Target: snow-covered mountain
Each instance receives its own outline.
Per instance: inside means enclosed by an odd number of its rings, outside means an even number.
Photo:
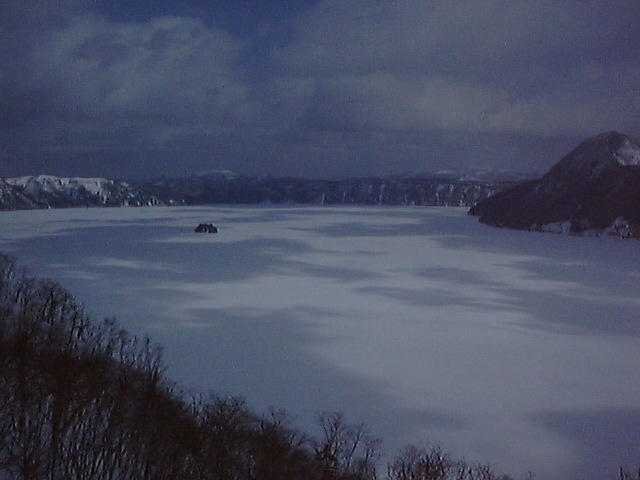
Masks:
[[[141,182],[122,182],[101,178],[65,178],[45,175],[0,179],[0,209],[15,209],[96,206],[187,205],[223,203],[228,204],[283,203],[316,204],[417,205],[446,206],[470,206],[498,191],[511,185],[515,182],[466,181],[426,177],[373,177],[338,180],[318,180],[294,178],[254,177],[242,176],[226,172],[207,172],[203,175]]]
[[[588,234],[609,234],[618,236],[640,238],[640,143],[628,136],[617,132],[609,132],[588,139],[563,158],[546,174],[540,179],[526,182],[492,196],[473,207],[469,213],[480,216],[481,222],[496,226],[520,229]]]
[[[46,175],[20,177],[0,179],[0,209],[57,208],[61,207],[96,206],[129,206],[156,205],[163,204],[157,198],[131,186],[130,184],[102,178],[69,178]]]

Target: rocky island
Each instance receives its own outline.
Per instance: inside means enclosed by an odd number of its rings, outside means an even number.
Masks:
[[[195,228],[194,232],[197,233],[218,233],[218,228],[212,224],[208,223],[201,223]]]

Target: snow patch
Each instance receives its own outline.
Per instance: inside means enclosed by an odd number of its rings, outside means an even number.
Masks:
[[[626,138],[624,144],[615,151],[614,155],[616,159],[621,165],[626,166],[640,166],[640,147],[636,144],[627,139]]]
[[[603,229],[597,228],[589,228],[581,230],[572,230],[572,221],[568,220],[563,222],[552,223],[540,225],[535,224],[530,227],[530,230],[537,231],[591,237],[610,236],[624,238],[632,238],[634,234],[634,230],[631,224],[623,217],[618,217],[608,227]]]
[[[552,223],[540,225],[534,225],[531,229],[538,231],[554,233],[571,233],[571,220],[566,220],[568,221]]]
[[[624,238],[629,238],[633,236],[633,229],[629,222],[623,217],[618,217],[610,226],[603,230],[603,235],[618,236]]]
[[[217,176],[222,177],[229,180],[236,178],[239,176],[237,173],[230,170],[223,170],[213,169],[199,172],[196,176],[202,177],[205,176]]]

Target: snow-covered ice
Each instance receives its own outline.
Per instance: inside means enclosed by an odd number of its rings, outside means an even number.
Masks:
[[[35,271],[60,280],[98,316],[117,316],[123,326],[135,333],[146,333],[164,345],[170,375],[189,388],[242,394],[258,409],[273,405],[293,411],[301,427],[309,427],[321,410],[343,410],[352,421],[364,421],[383,441],[389,454],[408,442],[431,440],[470,461],[491,462],[498,471],[520,475],[531,469],[539,479],[602,479],[614,475],[619,464],[640,463],[640,376],[637,372],[640,361],[640,242],[608,238],[582,238],[497,229],[480,224],[459,208],[290,207],[217,207],[43,210],[1,213],[0,250],[9,251]],[[193,235],[193,226],[208,221],[221,227],[217,235]]]

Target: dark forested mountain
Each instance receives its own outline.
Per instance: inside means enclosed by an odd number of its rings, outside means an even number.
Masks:
[[[625,237],[640,238],[640,143],[628,136],[615,132],[609,132],[588,139],[568,154],[540,179],[527,181],[498,193],[480,202],[470,210],[471,214],[479,216],[481,222],[495,226],[529,230],[577,233],[608,234]]]
[[[494,180],[467,180],[462,177],[375,177],[340,180],[317,180],[294,178],[255,177],[216,172],[208,174],[181,178],[163,179],[150,182],[122,182],[98,178],[65,178],[42,175],[38,176],[0,179],[0,210],[16,209],[97,206],[187,205],[218,203],[231,204],[279,203],[320,204],[408,205],[453,206],[470,206],[494,193],[516,183],[512,181]]]

